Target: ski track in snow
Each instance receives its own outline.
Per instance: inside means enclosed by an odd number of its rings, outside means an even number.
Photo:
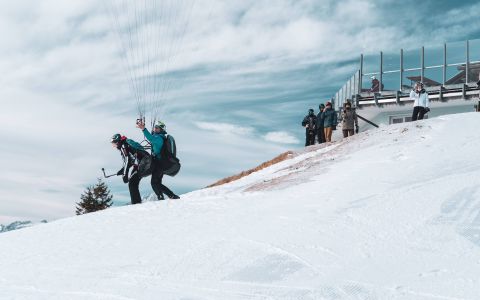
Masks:
[[[383,127],[326,145],[317,145],[298,152],[292,158],[225,185],[186,194],[180,199],[115,208],[102,212],[57,221],[0,235],[0,299],[162,299],[171,300],[242,299],[269,300],[368,299],[473,300],[480,299],[480,196],[480,164],[473,159],[480,147],[480,133],[472,130],[480,126],[477,113],[448,116],[412,123]]]

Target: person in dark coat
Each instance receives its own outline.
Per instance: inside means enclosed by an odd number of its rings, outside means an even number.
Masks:
[[[350,102],[346,102],[344,108],[341,113],[343,138],[347,138],[346,137],[354,135],[355,131],[357,134],[359,130],[358,121],[358,120],[355,109],[352,109],[351,104]]]
[[[377,80],[375,76],[372,76],[371,79],[372,79],[371,83],[371,87],[370,92],[379,92],[380,88],[380,83],[378,79]]]
[[[325,138],[324,129],[323,125],[324,121],[322,118],[322,112],[324,111],[325,107],[325,106],[323,103],[319,105],[319,112],[317,115],[317,124],[316,122],[317,128],[317,136],[318,142],[319,144],[324,143],[325,143]]]
[[[309,109],[308,115],[304,117],[303,121],[302,122],[302,126],[305,127],[306,131],[306,141],[305,146],[315,145],[315,134],[317,117],[316,116],[313,109]]]
[[[334,109],[333,111],[332,105],[330,102],[326,102],[326,107],[322,114],[322,117],[323,121],[325,138],[326,142],[331,142],[331,138],[332,136],[333,130],[336,130],[337,120],[337,114]]]
[[[123,166],[117,173],[118,176],[122,176],[123,182],[128,184],[131,200],[131,204],[138,204],[142,202],[141,196],[139,190],[139,185],[141,178],[138,172],[138,167],[142,159],[146,158],[149,155],[140,144],[123,136],[119,134],[115,134],[111,139],[112,146],[113,146],[120,151],[123,161]]]

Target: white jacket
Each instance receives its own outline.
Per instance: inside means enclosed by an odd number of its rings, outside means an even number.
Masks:
[[[429,99],[428,94],[427,92],[421,93],[420,94],[415,92],[413,89],[410,93],[410,98],[415,101],[414,102],[413,106],[429,107]]]

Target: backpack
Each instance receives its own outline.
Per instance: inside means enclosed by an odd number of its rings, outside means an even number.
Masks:
[[[126,142],[130,147],[138,152],[144,152],[148,153],[143,146],[139,143],[133,140],[129,139],[127,139]]]
[[[152,174],[153,168],[153,163],[151,155],[149,154],[141,144],[133,140],[129,139],[127,139],[127,143],[135,152],[143,154],[141,155],[142,159],[139,160],[138,167],[138,175],[143,178],[148,176]]]
[[[172,135],[167,135],[164,140],[164,144],[161,151],[161,155],[162,159],[161,164],[164,175],[165,174],[173,177],[178,173],[181,167],[180,161],[176,156],[176,144],[174,139]]]

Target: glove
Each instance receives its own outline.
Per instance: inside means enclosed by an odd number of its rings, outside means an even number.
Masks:
[[[336,130],[336,125],[333,125],[332,128],[332,130]]]
[[[118,176],[122,175],[124,171],[123,167],[122,169],[121,169],[115,174]]]
[[[359,127],[357,125],[355,131],[358,135],[359,131]]]
[[[124,183],[128,183],[129,180],[127,175],[122,177]]]

